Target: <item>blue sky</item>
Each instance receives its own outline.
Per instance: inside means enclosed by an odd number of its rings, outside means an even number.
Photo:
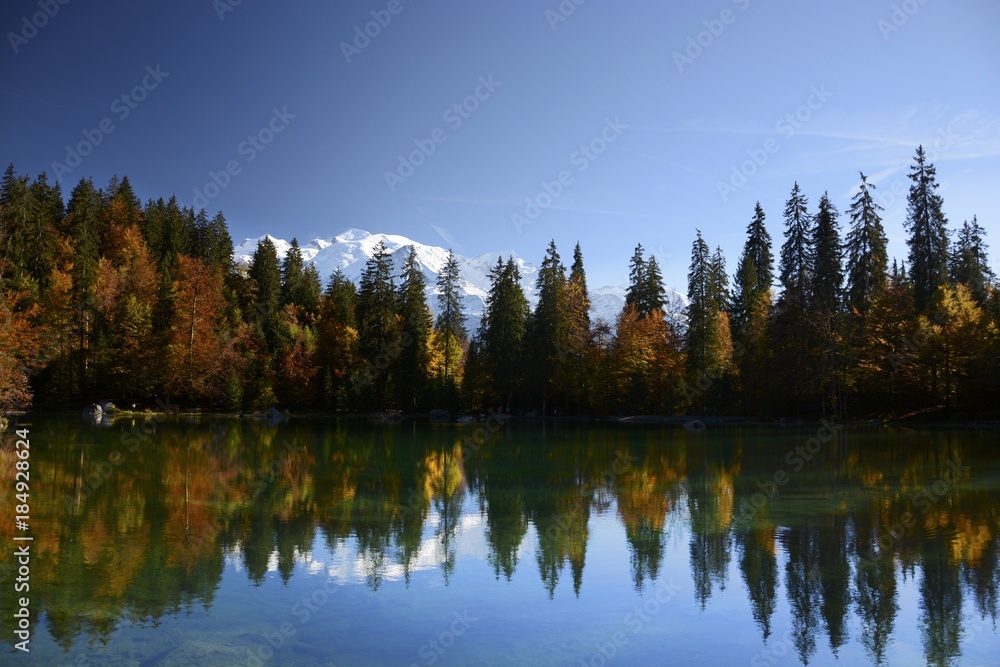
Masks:
[[[733,270],[755,202],[761,200],[776,247],[781,244],[783,204],[796,178],[814,207],[825,190],[844,212],[862,169],[881,188],[891,254],[904,258],[905,175],[916,146],[922,142],[934,158],[951,227],[976,214],[989,235],[994,266],[1000,266],[1000,213],[993,197],[1000,175],[1000,51],[995,36],[1000,7],[994,0],[847,0],[835,3],[741,0],[687,3],[550,0],[485,4],[412,0],[362,2],[189,0],[161,3],[15,0],[0,9],[4,41],[0,48],[0,160],[23,173],[58,172],[66,195],[82,175],[102,186],[114,174],[129,176],[141,199],[176,193],[181,201],[225,212],[235,241],[266,233],[303,240],[331,236],[350,227],[403,235],[470,255],[510,249],[536,263],[552,237],[568,263],[574,241],[581,241],[592,286],[625,282],[632,249],[640,241],[661,260],[667,284],[684,290],[691,243],[698,227],[712,246],[721,245]],[[79,164],[67,150],[83,144]]]

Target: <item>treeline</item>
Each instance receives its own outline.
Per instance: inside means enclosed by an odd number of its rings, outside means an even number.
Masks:
[[[692,248],[687,305],[669,303],[657,261],[638,245],[631,260],[626,306],[615,322],[591,321],[586,274],[579,244],[568,269],[551,242],[537,274],[538,306],[531,312],[514,258],[496,263],[480,330],[468,332],[460,295],[459,265],[453,255],[436,283],[437,319],[426,302],[427,286],[413,248],[398,274],[384,245],[376,249],[357,286],[338,272],[325,280],[304,260],[296,241],[282,260],[270,240],[260,242],[247,267],[236,266],[225,217],[180,206],[175,198],[140,203],[126,178],[113,178],[102,190],[83,178],[64,203],[59,186],[7,170],[0,185],[0,408],[73,403],[102,397],[148,405],[154,399],[228,410],[259,410],[275,404],[298,410],[362,411],[396,409],[414,413],[435,408],[550,414],[696,414],[885,416],[938,408],[968,411],[992,408],[1000,389],[1000,302],[982,230],[975,217],[950,234],[934,169],[920,147],[911,166],[906,226],[910,256],[890,266],[875,188],[864,176],[847,212],[846,235],[837,209],[824,193],[814,214],[796,183],[783,211],[785,230],[777,267],[763,209],[757,203],[732,281],[720,248],[712,252],[699,231]]]

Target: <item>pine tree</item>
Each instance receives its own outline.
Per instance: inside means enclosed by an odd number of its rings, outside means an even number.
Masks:
[[[539,270],[536,284],[539,300],[532,318],[527,340],[528,366],[532,371],[527,375],[532,381],[532,389],[541,402],[543,414],[548,410],[547,402],[555,389],[555,379],[567,359],[569,343],[569,296],[565,268],[561,261],[554,240],[551,240]]]
[[[414,411],[425,402],[425,393],[428,382],[428,372],[430,351],[429,347],[432,334],[432,317],[426,302],[426,282],[419,263],[415,246],[410,246],[408,255],[404,261],[398,297],[399,307],[398,311],[402,321],[402,335],[400,343],[400,357],[397,367],[397,380],[396,385],[398,401],[404,410]]]
[[[399,356],[399,320],[396,310],[397,303],[394,279],[392,273],[392,258],[386,248],[384,241],[380,241],[366,265],[360,281],[357,303],[357,318],[359,337],[359,351],[366,368],[356,385],[360,391],[364,390],[373,398],[375,407],[386,408],[393,367]]]
[[[751,321],[762,300],[769,298],[773,274],[773,259],[771,249],[771,238],[766,229],[764,212],[759,202],[755,206],[754,216],[747,229],[747,237],[735,278],[735,293],[733,299],[734,326],[737,331],[744,332],[751,328]]]
[[[979,226],[977,219],[974,215],[972,222],[966,221],[958,232],[950,262],[951,279],[954,283],[967,285],[972,296],[979,305],[985,305],[990,293],[991,286],[996,278],[989,264],[988,253],[988,246],[984,240],[985,230]]]
[[[887,241],[879,213],[882,208],[874,199],[872,195],[875,185],[869,183],[862,172],[860,190],[853,199],[849,211],[851,219],[851,229],[846,239],[848,279],[847,290],[847,302],[850,308],[862,315],[866,314],[875,300],[885,287],[887,278]]]
[[[646,273],[643,291],[644,298],[643,303],[642,313],[647,316],[654,312],[663,311],[666,303],[666,294],[663,283],[662,274],[655,256],[651,256],[646,265]]]
[[[641,243],[636,246],[629,268],[629,286],[626,292],[625,305],[626,309],[631,307],[640,313],[643,303],[643,295],[642,291],[645,287],[646,267],[646,261],[644,257],[644,249]]]
[[[357,291],[353,283],[345,277],[339,266],[331,276],[326,290],[324,294],[325,298],[331,303],[329,315],[346,327],[356,328],[356,320]]]
[[[841,300],[841,292],[843,280],[843,262],[838,220],[839,214],[836,208],[830,201],[827,192],[820,199],[813,232],[814,264],[814,272],[811,304],[814,311],[832,313],[838,311]]]
[[[699,230],[692,247],[692,259],[688,276],[688,288],[687,329],[685,338],[686,362],[688,379],[685,391],[691,399],[698,398],[698,407],[703,410],[706,406],[701,397],[728,368],[732,355],[732,344],[728,316],[725,311],[728,301],[728,281],[726,275],[725,260],[720,247],[712,256]]]
[[[528,303],[521,285],[520,271],[512,255],[505,264],[500,257],[490,273],[491,285],[486,304],[486,311],[482,320],[480,338],[484,365],[489,381],[490,398],[500,402],[507,411],[511,408],[520,388],[524,341],[526,326],[530,313]]]
[[[253,312],[250,317],[250,321],[257,326],[272,353],[277,349],[280,337],[280,322],[279,311],[281,304],[281,272],[275,244],[266,236],[263,240],[259,241],[256,249],[251,258],[248,274],[254,289]]]
[[[811,216],[807,212],[808,203],[806,198],[801,192],[796,181],[784,210],[785,226],[785,242],[781,248],[780,267],[780,279],[784,292],[781,299],[782,305],[801,311],[808,307],[808,297],[811,289],[814,267],[813,233]]]
[[[194,249],[194,256],[200,258],[210,267],[215,270],[221,275],[227,275],[231,269],[233,256],[233,244],[224,215],[221,211],[209,221],[203,209],[196,216],[196,240]]]
[[[466,318],[461,298],[460,287],[461,278],[459,264],[453,252],[449,250],[448,258],[444,268],[438,277],[437,284],[439,313],[436,324],[437,331],[441,338],[441,348],[443,355],[443,375],[444,391],[449,405],[453,405],[456,398],[457,385],[455,378],[461,363],[461,357],[455,354],[456,347],[460,348],[467,335],[465,326]]]
[[[915,302],[918,310],[924,310],[929,306],[938,288],[948,280],[948,248],[947,221],[942,210],[943,200],[937,192],[936,169],[933,164],[927,162],[924,150],[921,145],[917,150],[909,177],[913,181],[908,196],[907,216],[904,226],[910,235],[907,241],[909,248],[910,278],[913,284]]]
[[[707,368],[709,351],[712,343],[711,337],[714,330],[716,310],[712,297],[712,271],[710,251],[699,229],[692,246],[691,263],[689,269],[687,295],[690,303],[687,310],[688,324],[686,335],[687,364],[689,377],[694,378]]]
[[[630,284],[626,294],[625,308],[633,307],[641,319],[656,311],[663,311],[666,300],[666,295],[660,270],[655,256],[651,256],[649,260],[645,260],[643,246],[639,243],[634,252],[630,265]]]
[[[78,342],[76,354],[78,369],[76,386],[80,395],[87,395],[92,387],[91,364],[93,353],[93,322],[94,288],[97,277],[97,269],[99,258],[99,249],[104,228],[101,218],[102,196],[90,179],[81,179],[72,192],[67,208],[67,217],[64,225],[73,247],[73,296]]]
[[[290,243],[290,247],[281,263],[281,273],[282,285],[281,300],[283,304],[301,305],[300,300],[304,290],[303,282],[304,276],[304,260],[297,239],[293,237]]]
[[[594,377],[595,364],[590,313],[591,306],[582,252],[579,242],[574,247],[573,259],[567,287],[568,309],[568,338],[565,344],[565,349],[560,350],[561,372],[556,381],[567,389],[566,394],[577,410],[585,409],[589,404],[597,383]]]

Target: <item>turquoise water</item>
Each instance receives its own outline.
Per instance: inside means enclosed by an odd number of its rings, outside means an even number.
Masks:
[[[69,418],[35,417],[31,422],[31,653],[14,650],[15,620],[5,610],[0,663],[31,665],[733,665],[988,665],[1000,662],[1000,640],[995,627],[1000,569],[1000,439],[996,431],[833,428],[764,429],[537,425],[372,424],[348,420],[296,420],[277,426],[232,420],[118,422],[100,427]],[[0,526],[2,609],[15,609],[13,521]],[[14,437],[2,435],[3,508],[13,508]]]

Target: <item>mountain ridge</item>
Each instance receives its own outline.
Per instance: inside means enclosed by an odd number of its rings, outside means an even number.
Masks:
[[[374,251],[380,241],[384,241],[392,259],[395,275],[398,276],[410,245],[416,249],[418,263],[426,279],[428,305],[436,317],[438,312],[436,280],[446,264],[449,250],[438,246],[427,245],[400,235],[375,233],[355,228],[350,228],[328,239],[315,239],[299,246],[304,262],[316,264],[324,284],[337,268],[357,285],[367,260],[374,255]],[[537,304],[538,298],[535,286],[538,267],[520,257],[513,251],[503,252],[489,252],[471,258],[455,253],[460,268],[460,289],[467,318],[467,326],[470,336],[477,330],[485,310],[486,300],[490,285],[489,272],[499,258],[514,257],[521,273],[521,283],[532,310]],[[592,305],[590,313],[592,321],[603,319],[613,327],[617,316],[624,307],[626,288],[618,284],[589,289]],[[247,266],[260,241],[268,237],[275,245],[279,259],[283,259],[291,246],[289,242],[269,234],[256,238],[248,237],[234,247],[234,260],[238,265]],[[687,301],[684,295],[668,290],[668,296],[675,295],[686,305]]]

